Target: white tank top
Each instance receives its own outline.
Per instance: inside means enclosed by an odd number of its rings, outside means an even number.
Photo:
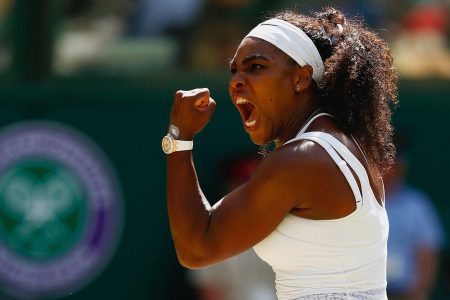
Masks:
[[[324,148],[339,167],[349,184],[354,194],[356,203],[356,211],[342,218],[330,220],[311,220],[288,214],[274,231],[262,241],[253,247],[255,252],[272,267],[276,275],[276,286],[278,300],[310,299],[386,299],[386,272],[387,242],[389,226],[386,212],[384,207],[380,206],[371,188],[365,168],[355,156],[341,143],[331,135],[321,132],[304,132],[311,122],[316,118],[325,114],[319,114],[310,120],[302,129],[296,137],[284,144],[300,140],[311,140]],[[349,168],[354,171],[361,185],[360,190],[357,182]],[[323,178],[323,187],[326,188],[326,178]]]

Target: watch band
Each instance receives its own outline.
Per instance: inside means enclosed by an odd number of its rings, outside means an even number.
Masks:
[[[175,140],[174,139],[175,149],[174,148],[173,152],[179,151],[183,151],[192,150],[193,148],[193,141]]]

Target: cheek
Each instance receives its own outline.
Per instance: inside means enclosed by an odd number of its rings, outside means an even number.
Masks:
[[[289,103],[292,96],[291,94],[287,93],[286,94],[286,89],[284,87],[276,90],[267,91],[264,106],[265,112],[270,115],[274,117],[276,117],[280,115],[280,113],[285,113],[288,108],[289,110],[288,103]]]
[[[290,80],[288,75],[283,73],[283,75],[281,75],[270,77],[263,81],[259,83],[260,88],[268,98],[272,98],[272,100],[276,102],[286,98],[287,97],[292,97],[295,92],[292,82]]]
[[[289,77],[287,74],[283,74],[283,76],[278,75],[278,76],[265,77],[264,79],[258,80],[253,82],[253,87],[255,91],[258,95],[259,101],[259,108],[266,118],[277,117],[281,113],[285,113],[285,110],[288,109],[288,104],[295,96],[295,92],[291,82],[289,81]]]

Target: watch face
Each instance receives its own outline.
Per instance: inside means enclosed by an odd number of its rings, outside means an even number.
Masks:
[[[169,135],[167,135],[163,137],[162,142],[162,148],[164,152],[164,153],[169,154],[173,152],[173,140],[171,136]]]

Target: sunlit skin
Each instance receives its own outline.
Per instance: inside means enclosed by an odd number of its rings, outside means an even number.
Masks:
[[[324,220],[341,218],[353,212],[356,208],[354,196],[344,176],[326,152],[320,146],[309,141],[300,141],[279,147],[264,159],[249,181],[228,194],[212,208],[203,194],[196,173],[191,150],[176,152],[167,156],[167,203],[170,226],[177,254],[181,264],[190,268],[204,267],[235,255],[253,246],[269,235],[289,213],[303,218]],[[282,143],[293,138],[317,106],[311,75],[313,69],[309,66],[302,67],[291,64],[285,54],[263,41],[255,39],[244,39],[231,62],[232,78],[229,85],[231,98],[234,104],[240,96],[251,101],[257,110],[256,123],[250,129],[245,124],[245,112],[243,124],[255,144],[264,144],[275,139]],[[207,88],[188,91],[178,91],[175,96],[169,123],[179,126],[181,139],[191,139],[204,128],[212,116],[216,105]],[[374,193],[380,203],[382,196],[381,180],[376,166],[369,166],[351,137],[344,132],[335,119],[322,115],[309,126],[308,131],[322,131],[331,134],[343,143],[355,155],[368,171]],[[214,145],[197,145],[210,148],[214,151]],[[222,146],[234,141],[228,140]]]

